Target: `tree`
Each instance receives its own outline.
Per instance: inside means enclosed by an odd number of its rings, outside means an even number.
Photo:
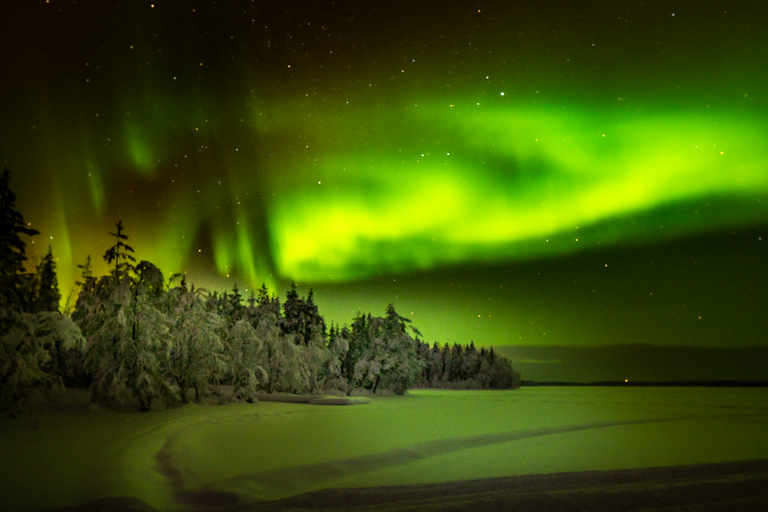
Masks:
[[[430,352],[428,363],[430,367],[430,379],[428,383],[428,387],[437,388],[441,387],[444,371],[443,358],[439,344],[435,342]]]
[[[393,305],[389,304],[386,311],[387,315],[385,318],[378,317],[371,319],[367,326],[367,342],[361,355],[354,368],[354,381],[375,393],[380,388],[389,390],[397,394],[403,394],[417,380],[422,368],[422,363],[418,357],[416,341],[406,332],[406,325],[411,321],[398,315]],[[416,329],[411,329],[417,333]]]
[[[79,330],[69,318],[57,312],[40,312],[38,313],[19,313],[16,317],[13,327],[0,338],[0,411],[10,412],[11,416],[17,416],[25,411],[33,400],[35,387],[46,391],[62,386],[61,376],[73,375],[76,370],[70,363],[80,361],[85,342]]]
[[[123,241],[129,239],[127,235],[123,234],[124,229],[120,220],[116,225],[116,233],[108,233],[116,238],[116,243],[106,251],[103,257],[108,265],[114,262],[115,266],[112,272],[112,275],[115,281],[118,281],[132,270],[132,266],[128,261],[135,262],[135,258],[129,253],[133,253],[134,249]]]
[[[465,351],[461,371],[464,379],[472,380],[474,381],[477,374],[478,366],[478,353],[473,341],[472,341]]]
[[[443,371],[441,386],[446,388],[450,387],[451,377],[454,373],[453,366],[454,366],[453,359],[453,355],[450,346],[447,342],[441,350],[441,355]]]
[[[341,365],[341,372],[347,381],[350,391],[354,386],[355,382],[355,366],[371,343],[371,330],[369,326],[373,323],[373,319],[369,312],[367,316],[359,312],[349,328],[345,326],[341,331],[341,336],[347,340],[348,349]]]
[[[328,355],[327,363],[323,388],[327,393],[346,395],[349,390],[347,380],[344,376],[342,368],[349,347],[347,339],[343,336],[339,330],[332,327],[329,334]]]
[[[431,349],[428,343],[417,340],[417,350],[419,359],[423,362],[423,368],[418,383],[419,387],[428,387],[431,379],[432,366],[431,361]]]
[[[76,281],[76,284],[82,287],[86,285],[89,281],[93,280],[91,257],[92,256],[88,255],[85,263],[81,265],[77,265],[77,268],[81,269],[81,277],[82,281]]]
[[[228,299],[225,305],[228,316],[232,326],[241,318],[243,308],[242,297],[237,284],[236,281],[233,286],[232,293],[226,298]]]
[[[91,258],[88,254],[85,264],[76,266],[81,270],[81,280],[75,281],[81,288],[75,303],[75,308],[71,315],[72,320],[83,330],[83,325],[84,317],[88,310],[92,307],[96,294],[96,286],[97,280],[92,274]]]
[[[283,319],[281,323],[281,331],[283,335],[292,335],[297,344],[305,343],[304,336],[307,326],[305,315],[305,306],[304,301],[299,295],[297,291],[297,284],[292,281],[291,288],[286,294],[286,299],[283,304]]]
[[[458,382],[464,380],[466,377],[462,373],[464,362],[464,356],[462,346],[455,342],[451,350],[451,361],[452,361],[449,379],[452,382]]]
[[[15,196],[10,188],[10,172],[5,169],[0,180],[0,336],[6,333],[11,326],[13,312],[25,311],[29,309],[24,263],[27,259],[26,254],[26,245],[20,235],[32,236],[40,232],[27,226],[21,213],[16,210],[15,203]]]
[[[266,382],[269,376],[258,359],[258,355],[262,352],[261,342],[250,322],[243,319],[236,322],[229,330],[225,347],[225,352],[231,380],[233,387],[232,397],[251,401],[255,399],[255,395],[262,383]]]
[[[86,368],[92,374],[91,391],[93,400],[108,405],[120,405],[131,397],[137,398],[141,411],[149,410],[154,399],[159,396],[166,397],[166,404],[173,403],[178,395],[178,388],[169,374],[162,371],[169,352],[169,328],[171,323],[164,311],[164,280],[159,268],[144,260],[134,267],[127,261],[136,261],[128,252],[135,252],[123,242],[128,238],[123,232],[122,222],[117,223],[117,233],[109,233],[116,238],[116,243],[105,252],[104,259],[108,264],[115,263],[111,274],[89,283],[87,300],[82,300],[85,288],[78,299],[76,318],[87,340]]]
[[[35,311],[59,311],[59,304],[61,299],[61,295],[59,291],[56,273],[56,264],[52,254],[52,250],[50,246],[47,253],[37,266],[37,271],[35,281],[35,287],[34,294],[32,298],[33,305],[32,309]]]
[[[149,296],[142,294],[129,275],[116,282],[113,277],[105,277],[99,280],[96,300],[84,318],[84,323],[87,334],[87,348],[86,365],[92,375],[91,391],[94,401],[108,405],[121,405],[131,396],[139,400],[140,410],[149,411],[154,398],[161,395],[171,397],[175,394],[172,383],[161,374],[160,357],[168,337],[169,322]]]
[[[186,288],[186,283],[182,281],[182,285],[171,290],[167,295],[167,308],[171,322],[169,329],[169,342],[161,362],[162,371],[166,373],[178,387],[178,398],[183,405],[189,402],[188,391],[194,390],[194,401],[200,401],[201,397],[207,395],[212,384],[216,385],[225,377],[227,366],[224,356],[222,338],[224,331],[224,322],[219,316],[207,310],[201,295],[204,291]]]
[[[519,388],[520,384],[520,376],[518,372],[514,371],[509,360],[504,357],[496,356],[490,368],[490,378],[489,387],[496,389],[502,389]]]
[[[314,297],[313,290],[310,289],[306,300],[304,303],[304,310],[305,326],[303,336],[303,340],[306,345],[312,343],[318,345],[324,344],[327,335],[326,330],[326,325],[323,317],[320,315],[318,307],[314,302]]]

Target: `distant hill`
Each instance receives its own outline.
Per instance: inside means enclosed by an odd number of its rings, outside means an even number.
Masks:
[[[521,378],[526,381],[549,382],[584,382],[630,380],[641,381],[737,381],[768,380],[768,346],[698,347],[682,346],[630,345],[595,346],[508,346],[494,346],[495,352],[510,359],[515,370],[521,373]]]

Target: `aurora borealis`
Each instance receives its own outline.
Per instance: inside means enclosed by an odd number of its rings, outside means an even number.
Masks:
[[[115,222],[122,219],[138,258],[151,260],[166,273],[186,272],[190,281],[213,289],[270,287],[282,294],[292,280],[314,291],[322,313],[335,322],[347,322],[360,309],[380,312],[389,301],[411,317],[430,341],[502,345],[651,343],[694,345],[765,344],[765,228],[768,224],[768,82],[768,51],[762,27],[768,6],[753,2],[501,2],[236,1],[232,2],[49,0],[3,5],[0,153],[25,218],[41,233],[28,248],[38,258],[52,245],[64,294],[75,285],[77,267],[89,254],[99,264]]]

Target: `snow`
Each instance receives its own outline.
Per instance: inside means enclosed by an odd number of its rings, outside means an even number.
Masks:
[[[652,467],[768,458],[768,390],[759,388],[525,388],[515,391],[448,391],[414,390],[401,397],[370,397],[370,404],[354,407],[326,407],[297,403],[263,402],[225,405],[192,405],[177,409],[137,413],[132,406],[118,412],[87,406],[87,392],[68,392],[68,404],[23,420],[0,420],[0,472],[4,477],[4,504],[10,510],[32,510],[79,504],[105,496],[133,496],[161,510],[176,509],[209,495],[243,500],[272,499],[323,488],[424,483],[525,474]]]

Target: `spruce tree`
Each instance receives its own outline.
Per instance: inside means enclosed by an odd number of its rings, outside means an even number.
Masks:
[[[37,266],[36,287],[34,302],[34,311],[48,311],[55,312],[59,311],[59,304],[61,299],[61,295],[59,291],[56,273],[56,264],[52,254],[52,250],[49,245],[48,252]]]
[[[375,393],[379,389],[385,389],[401,395],[418,380],[424,363],[419,359],[415,342],[406,331],[406,325],[410,320],[398,315],[391,303],[386,309],[387,317],[368,318],[362,354],[354,365],[354,383],[359,384]],[[414,332],[418,331],[411,327]]]
[[[318,307],[314,302],[313,290],[310,289],[306,300],[303,305],[304,309],[304,315],[305,323],[303,336],[305,344],[313,343],[318,344],[324,344],[327,337],[327,331],[324,319],[319,313]]]
[[[299,296],[296,283],[292,281],[291,288],[287,293],[285,302],[283,304],[283,320],[281,324],[281,331],[283,335],[294,335],[294,342],[298,344],[305,343],[304,335],[306,330],[305,305],[303,300]]]
[[[32,236],[40,233],[36,230],[29,228],[25,223],[22,214],[16,210],[14,193],[10,190],[10,172],[5,169],[0,180],[0,335],[4,334],[10,326],[10,317],[13,311],[21,311],[29,308],[29,299],[25,291],[26,283],[24,263],[27,259],[26,254],[26,245],[20,235]]]
[[[116,243],[106,251],[103,257],[109,266],[114,261],[115,267],[112,274],[115,281],[119,281],[122,277],[127,276],[132,267],[128,260],[134,262],[137,260],[129,253],[133,253],[134,249],[123,241],[128,239],[128,236],[123,233],[124,229],[120,220],[116,225],[117,233],[109,233],[116,238]],[[121,264],[120,260],[124,260]]]

